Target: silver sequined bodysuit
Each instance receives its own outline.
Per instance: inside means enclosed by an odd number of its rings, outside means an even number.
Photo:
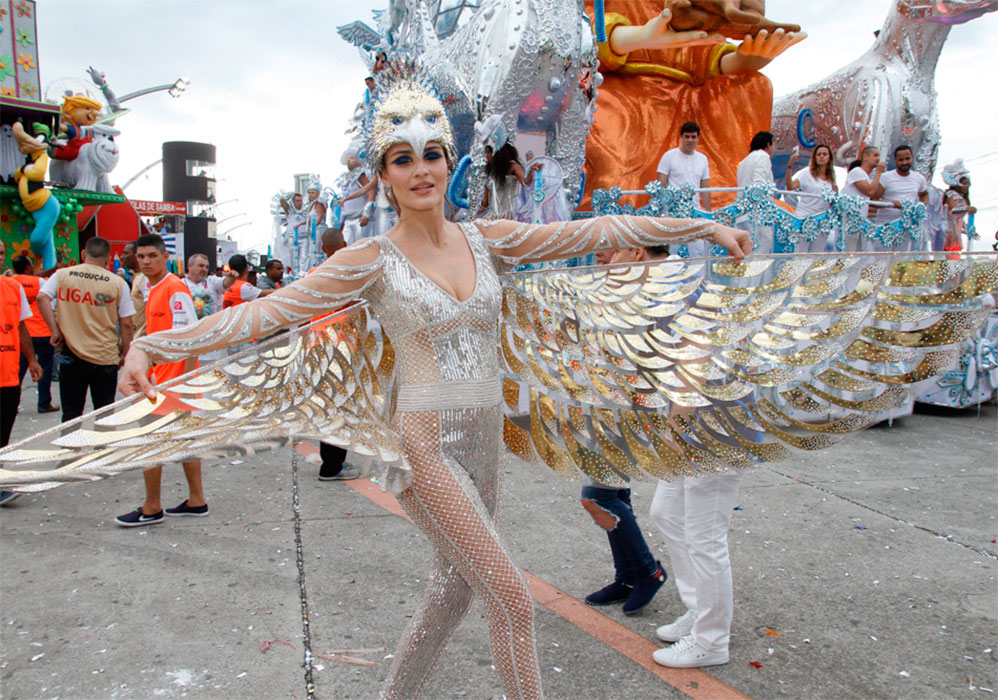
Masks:
[[[416,698],[451,633],[468,609],[473,593],[482,597],[488,617],[493,657],[507,698],[541,698],[542,693],[534,640],[532,599],[523,577],[503,548],[494,522],[500,493],[502,430],[498,329],[502,291],[498,273],[504,265],[571,257],[602,248],[621,248],[693,240],[711,234],[714,224],[660,220],[643,217],[609,217],[569,223],[526,225],[508,221],[466,224],[461,228],[474,260],[477,275],[473,292],[465,301],[456,299],[416,268],[386,236],[363,240],[336,254],[309,276],[269,296],[206,318],[190,329],[156,334],[135,342],[156,361],[173,360],[241,342],[309,319],[358,297],[365,297],[395,348],[398,395],[392,425],[404,449],[409,472],[398,495],[400,505],[436,546],[435,560],[423,604],[403,636],[383,692],[386,698]]]

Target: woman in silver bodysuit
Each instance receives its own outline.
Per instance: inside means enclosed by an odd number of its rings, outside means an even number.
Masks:
[[[512,265],[582,255],[598,249],[625,248],[709,238],[741,258],[751,245],[746,233],[711,223],[639,217],[611,217],[547,225],[528,225],[504,220],[457,225],[444,219],[444,194],[453,157],[451,133],[441,103],[414,80],[400,80],[385,91],[374,120],[373,144],[368,148],[400,214],[399,223],[385,235],[360,241],[338,252],[307,277],[265,298],[207,317],[192,328],[151,335],[134,343],[125,363],[121,387],[126,393],[156,394],[145,376],[150,361],[172,361],[244,342],[305,321],[359,297],[366,299],[396,350],[399,389],[392,423],[404,447],[408,465],[386,481],[397,485],[399,503],[437,548],[424,603],[402,638],[382,695],[387,698],[415,698],[453,630],[466,612],[474,592],[482,597],[488,617],[493,657],[507,698],[541,698],[542,692],[534,638],[532,600],[523,577],[506,552],[494,524],[500,489],[502,442],[501,377],[498,344],[501,287],[498,274]]]

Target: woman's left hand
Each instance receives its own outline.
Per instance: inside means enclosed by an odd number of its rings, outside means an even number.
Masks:
[[[723,225],[717,224],[710,239],[714,243],[726,249],[731,257],[737,261],[741,259],[752,252],[753,244],[748,232]]]

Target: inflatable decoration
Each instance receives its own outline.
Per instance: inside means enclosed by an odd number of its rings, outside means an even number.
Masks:
[[[26,156],[25,163],[14,175],[21,203],[34,219],[35,227],[29,235],[31,250],[42,258],[42,267],[46,269],[54,267],[56,263],[56,253],[53,230],[60,214],[60,204],[50,191],[43,186],[49,161],[48,150],[48,129],[40,124],[33,125],[37,136],[28,135],[21,123],[14,123],[12,127],[12,133],[18,143],[20,152]]]
[[[76,157],[71,160],[54,160],[52,164],[52,179],[72,189],[109,193],[113,192],[107,176],[119,162],[119,149],[113,138],[119,135],[120,131],[112,127],[99,124],[89,128],[89,135],[85,142],[79,146]]]

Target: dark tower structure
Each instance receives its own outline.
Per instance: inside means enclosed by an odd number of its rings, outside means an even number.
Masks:
[[[213,270],[217,264],[215,205],[216,200],[215,189],[216,179],[215,175],[216,147],[210,144],[191,142],[165,142],[163,146],[163,201],[186,202],[187,215],[184,221],[184,254],[186,259],[195,253],[201,253],[207,256]]]

